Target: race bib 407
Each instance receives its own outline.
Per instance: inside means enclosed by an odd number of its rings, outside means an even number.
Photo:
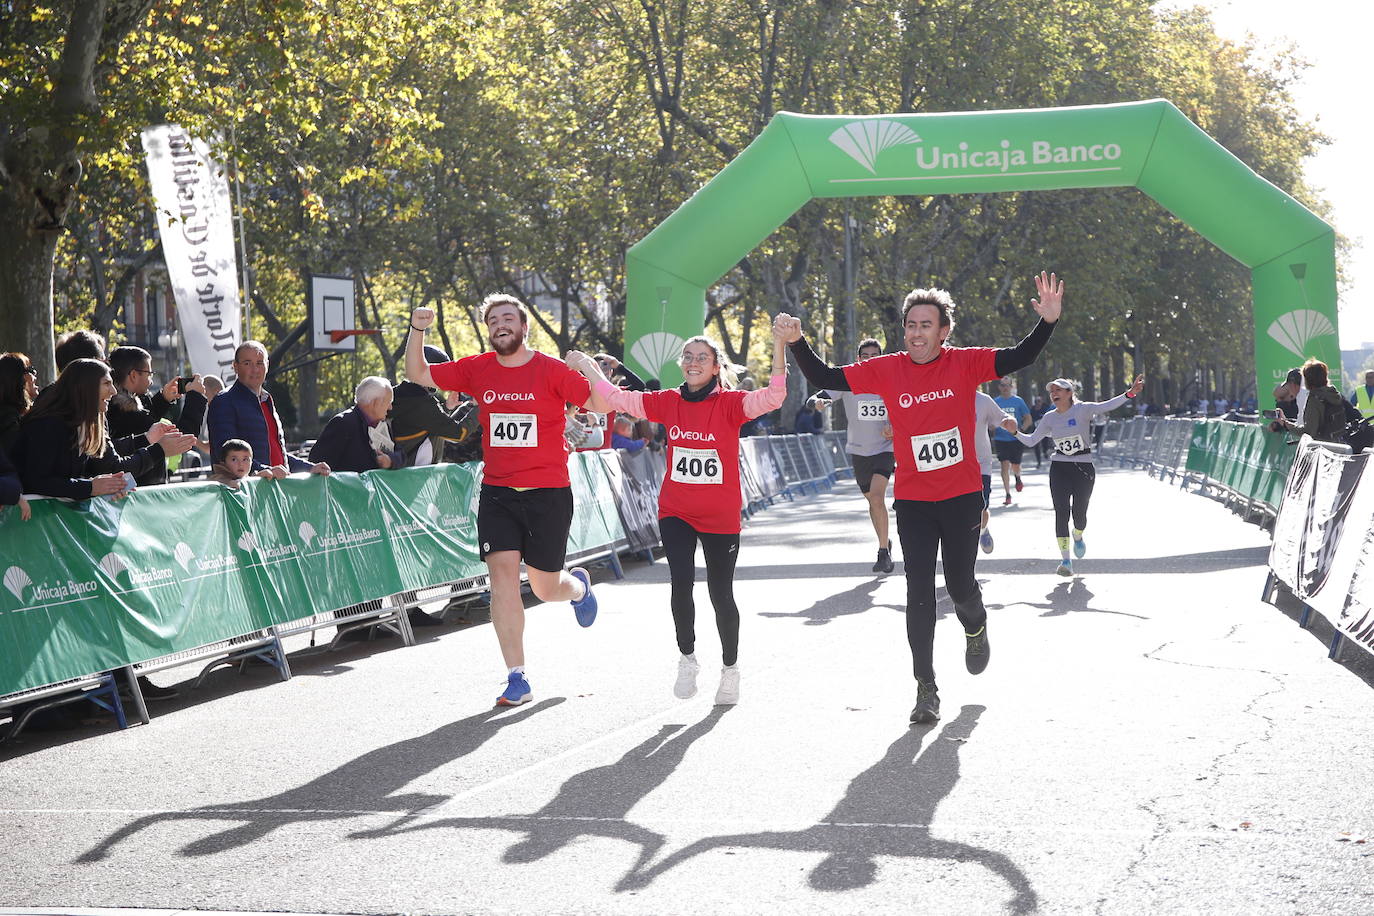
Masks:
[[[538,427],[536,414],[491,414],[489,418],[490,422],[490,444],[494,447],[536,447],[538,443]]]

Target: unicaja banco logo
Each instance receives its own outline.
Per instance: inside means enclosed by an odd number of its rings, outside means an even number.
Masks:
[[[873,178],[833,178],[832,182],[839,182],[983,176],[1000,173],[1025,174],[1067,174],[1085,172],[1120,171],[1123,145],[1108,138],[1075,138],[1067,142],[1061,139],[1009,138],[945,138],[943,144],[920,136],[900,122],[886,119],[852,121],[829,134],[829,140],[871,174]],[[877,178],[878,155],[895,146],[915,146],[914,155],[905,161],[920,174]]]
[[[17,566],[11,566],[5,573],[3,577],[3,584],[18,600],[23,601],[23,589],[33,582],[25,570]]]
[[[1318,311],[1307,309],[1300,309],[1283,314],[1270,325],[1267,332],[1270,337],[1299,359],[1305,359],[1308,355],[1308,345],[1318,337],[1336,334],[1336,329],[1326,315]]]
[[[660,373],[664,365],[677,359],[686,340],[672,333],[660,331],[645,335],[636,340],[630,349],[631,356],[650,372],[656,374]]]
[[[316,531],[309,522],[302,522],[298,529],[298,534],[302,542],[308,547],[316,536]]]
[[[189,566],[195,555],[191,547],[183,542],[178,542],[174,551],[174,557],[183,570],[189,572]]]
[[[878,155],[883,151],[894,146],[916,144],[921,143],[921,138],[906,126],[892,120],[865,120],[853,122],[834,131],[829,138],[831,142],[851,157],[871,173],[875,173],[875,165]]]

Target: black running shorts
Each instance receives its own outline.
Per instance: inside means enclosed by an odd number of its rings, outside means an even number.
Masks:
[[[853,468],[856,482],[861,492],[867,494],[871,488],[873,476],[879,475],[888,479],[892,478],[895,465],[894,453],[890,451],[884,451],[872,456],[850,455],[851,464]]]
[[[491,551],[518,550],[527,566],[546,572],[560,572],[564,566],[573,512],[573,499],[570,488],[537,488],[525,490],[483,484],[480,491],[477,525],[479,554],[484,560]]]
[[[1020,465],[1025,447],[1019,440],[1010,441],[994,440],[994,450],[999,461],[1008,462],[1014,465]]]

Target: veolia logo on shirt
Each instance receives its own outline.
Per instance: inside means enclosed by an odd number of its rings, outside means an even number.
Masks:
[[[708,441],[713,442],[717,440],[713,433],[702,433],[694,431],[681,429],[678,425],[673,425],[669,431],[671,439],[680,439],[690,441]]]
[[[533,401],[535,396],[531,393],[498,393],[492,390],[487,390],[483,396],[483,402],[489,405],[498,401],[508,402],[515,401]]]
[[[951,398],[955,395],[951,389],[947,388],[942,390],[924,392],[918,395],[913,395],[907,391],[900,395],[898,401],[900,406],[904,409],[910,408],[914,405],[940,399]]]

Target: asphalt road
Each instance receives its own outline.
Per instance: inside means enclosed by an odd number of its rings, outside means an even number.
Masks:
[[[1358,666],[1329,662],[1322,641],[1261,600],[1268,536],[1216,503],[1129,471],[1101,472],[1078,576],[1059,579],[1045,474],[1032,472],[1014,507],[994,509],[995,552],[979,559],[994,656],[984,675],[963,671],[961,631],[943,594],[935,643],[944,717],[935,727],[907,726],[915,692],[905,640],[901,567],[888,578],[870,574],[874,545],[863,504],[851,483],[762,512],[745,529],[736,589],[743,620],[741,705],[712,708],[719,648],[703,580],[698,586],[702,694],[684,703],[671,695],[677,657],[667,605],[667,564],[630,564],[623,582],[599,573],[600,620],[582,631],[567,606],[531,606],[526,643],[535,704],[509,712],[490,708],[505,679],[490,626],[479,622],[422,630],[414,648],[387,638],[292,660],[296,677],[282,684],[267,670],[223,671],[190,697],[154,708],[150,726],[38,734],[0,750],[0,906],[42,910],[88,906],[329,913],[1342,913],[1374,913],[1374,721],[1374,694]],[[188,668],[154,676],[162,685],[195,675]]]

